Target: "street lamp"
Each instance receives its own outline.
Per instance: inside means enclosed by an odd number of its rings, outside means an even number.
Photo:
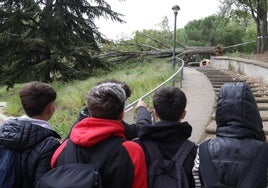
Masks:
[[[176,26],[177,14],[180,9],[181,8],[177,5],[174,5],[172,8],[172,9],[174,12],[174,18],[175,16],[174,23],[174,35],[173,40],[174,38],[173,45],[173,49],[172,64],[174,70],[175,68],[175,59],[176,61],[175,56],[176,40]]]

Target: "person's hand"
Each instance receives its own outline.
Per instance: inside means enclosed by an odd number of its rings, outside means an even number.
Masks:
[[[136,109],[141,106],[147,108],[148,107],[147,103],[146,103],[142,100],[138,101],[138,102],[136,106]]]

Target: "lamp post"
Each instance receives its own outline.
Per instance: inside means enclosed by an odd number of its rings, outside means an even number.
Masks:
[[[175,68],[175,59],[176,61],[175,57],[176,41],[176,26],[177,18],[177,14],[180,9],[181,8],[177,5],[174,5],[172,8],[172,9],[174,12],[174,19],[175,17],[174,22],[174,35],[173,40],[174,38],[173,45],[173,49],[172,64],[174,70]]]

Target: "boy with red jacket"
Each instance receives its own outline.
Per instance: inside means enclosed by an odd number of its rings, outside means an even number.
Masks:
[[[91,117],[87,117],[76,124],[71,131],[70,136],[71,141],[79,147],[77,149],[78,163],[89,163],[94,155],[94,150],[98,150],[103,144],[107,144],[107,140],[112,138],[121,138],[123,141],[111,154],[100,169],[103,188],[147,188],[147,173],[144,154],[142,149],[138,144],[131,141],[126,141],[124,134],[125,130],[122,121],[124,114],[124,106],[126,98],[125,92],[119,84],[108,82],[96,86],[92,88],[88,95],[88,109],[91,113]],[[65,152],[66,142],[65,140],[54,154],[51,163],[52,167],[60,166],[64,164],[64,155],[69,155]]]

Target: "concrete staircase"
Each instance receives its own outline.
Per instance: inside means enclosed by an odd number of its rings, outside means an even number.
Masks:
[[[243,75],[241,75],[237,73],[233,73],[229,71],[223,71],[210,67],[198,67],[196,69],[206,75],[210,81],[215,92],[215,95],[217,99],[218,95],[218,94],[221,87],[225,82],[247,82],[249,85],[255,97],[259,110],[263,122],[264,130],[267,138],[268,140],[268,86],[263,84],[259,81],[251,79]],[[213,113],[211,115],[211,120],[209,124],[205,127],[206,136],[205,140],[211,138],[215,137],[216,130],[215,111],[216,103],[216,99],[215,100],[215,104]]]

